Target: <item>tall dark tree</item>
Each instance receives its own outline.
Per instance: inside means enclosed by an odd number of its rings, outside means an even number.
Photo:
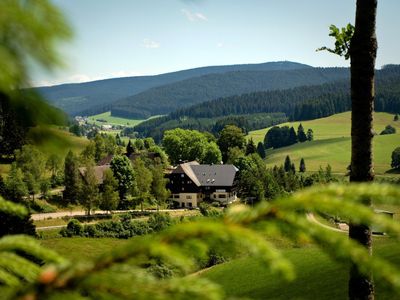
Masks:
[[[257,149],[254,142],[252,138],[251,137],[246,146],[246,155],[250,155],[251,154],[256,153]]]
[[[396,113],[393,119],[394,121],[398,121],[399,119],[399,115]]]
[[[298,127],[297,135],[298,137],[298,141],[302,143],[303,142],[307,141],[307,137],[305,133],[304,129],[301,123],[300,124]]]
[[[291,160],[288,154],[285,159],[284,166],[285,173],[286,172],[290,172],[292,169],[292,165]]]
[[[398,147],[392,152],[391,157],[391,167],[395,169],[400,169],[400,147]]]
[[[128,157],[133,153],[135,152],[135,149],[132,144],[130,138],[128,144],[126,148],[126,153]]]
[[[374,179],[372,146],[373,132],[373,117],[375,94],[374,80],[375,74],[375,63],[377,50],[376,27],[377,0],[357,0],[355,26],[354,34],[351,40],[350,52],[351,64],[351,88],[352,110],[352,121],[351,134],[352,146],[350,182],[370,182]],[[374,299],[374,287],[372,279],[372,275],[362,273],[356,265],[352,265],[350,270],[349,291],[349,299]],[[350,238],[360,243],[372,253],[372,244],[371,231],[369,227],[363,224],[356,224],[350,223],[349,234]],[[371,206],[371,199],[365,199],[365,205]]]
[[[288,144],[291,145],[297,143],[299,139],[298,140],[298,135],[296,133],[295,129],[292,127],[291,126],[289,133],[289,139]]]
[[[351,60],[351,95],[352,107],[351,132],[352,148],[350,170],[350,182],[370,182],[374,180],[372,145],[373,133],[373,118],[375,95],[375,63],[377,51],[376,25],[377,5],[377,0],[357,0],[356,7],[355,27],[349,24],[341,31],[333,25],[330,27],[331,31],[330,35],[336,38],[335,49],[329,49],[325,47],[317,50],[327,50]],[[358,267],[353,264],[350,269],[349,290],[349,299],[374,299],[374,286],[371,274],[363,274]],[[355,224],[350,222],[349,231],[349,237],[367,248],[372,254],[372,241],[370,228],[364,224]],[[364,199],[364,203],[367,207],[372,205],[371,199]]]
[[[307,134],[306,134],[308,142],[309,141],[313,141],[314,138],[313,131],[311,128],[307,130]]]
[[[64,168],[64,181],[65,189],[63,193],[63,198],[65,202],[70,203],[77,203],[79,197],[80,185],[78,169],[77,158],[72,151],[69,151],[65,159]]]
[[[261,142],[259,142],[257,146],[257,152],[262,159],[264,159],[266,156],[265,148],[263,143]]]
[[[299,172],[304,173],[306,171],[306,167],[304,158],[301,158],[299,168]]]

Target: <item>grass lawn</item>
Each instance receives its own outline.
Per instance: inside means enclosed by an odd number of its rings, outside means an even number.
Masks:
[[[288,282],[271,273],[267,268],[265,268],[260,260],[254,257],[248,257],[235,260],[215,267],[198,275],[221,285],[227,296],[234,297],[245,297],[256,299],[347,299],[348,267],[337,263],[331,260],[323,251],[316,247],[306,247],[283,250],[284,255],[293,263],[296,269],[297,278],[293,282]],[[375,248],[374,252],[385,257],[398,266],[400,266],[400,257],[398,254],[400,250],[400,243],[386,238],[380,238]],[[377,282],[376,299],[396,299],[385,288],[383,282]]]
[[[278,125],[281,126],[285,126],[294,127],[297,132],[297,128],[301,122],[306,132],[310,127],[313,131],[315,140],[340,138],[345,137],[350,137],[351,123],[351,112],[350,111],[338,114],[337,114],[324,118],[314,120],[297,122],[289,122]],[[394,114],[377,112],[374,116],[374,130],[379,134],[384,129],[386,125],[391,125],[396,128],[399,133],[400,129],[400,121],[393,121]],[[264,140],[265,135],[271,127],[249,132],[248,138],[252,138],[257,143]]]
[[[93,258],[105,252],[110,251],[117,247],[127,243],[127,240],[122,239],[106,238],[91,238],[76,237],[72,238],[52,238],[48,239],[40,240],[40,243],[45,247],[51,249],[55,251],[61,255],[73,261],[81,261]]]
[[[111,116],[111,112],[109,111],[100,114],[88,117],[88,118],[90,122],[100,126],[105,124],[116,125],[129,126],[131,127],[137,125],[145,120],[139,119],[141,120],[117,117]],[[101,119],[107,121],[105,122],[101,122],[96,120]]]
[[[286,156],[289,155],[296,168],[298,168],[301,158],[305,159],[307,171],[317,172],[320,166],[324,167],[329,163],[332,168],[332,172],[342,174],[346,173],[346,169],[350,162],[351,145],[350,130],[350,112],[346,112],[326,118],[302,122],[304,129],[313,128],[315,140],[311,142],[299,143],[294,145],[273,150],[268,150],[266,162],[268,167],[283,165]],[[391,154],[394,149],[400,145],[400,122],[393,122],[393,115],[385,113],[375,113],[375,131],[380,132],[386,125],[390,124],[397,128],[397,133],[392,135],[386,135],[382,136],[378,135],[374,137],[374,161],[376,174],[382,174],[391,169],[390,165],[391,161]],[[255,142],[263,140],[264,136],[268,129],[263,129],[250,132],[248,137],[252,137]],[[298,127],[299,122],[281,124]]]

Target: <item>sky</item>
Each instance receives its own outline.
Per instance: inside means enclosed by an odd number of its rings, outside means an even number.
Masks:
[[[72,27],[74,34],[72,41],[57,45],[67,67],[50,73],[35,67],[31,80],[34,86],[90,81],[107,78],[131,76],[151,75],[204,66],[255,63],[274,61],[293,61],[320,67],[349,66],[349,62],[338,56],[325,52],[316,52],[315,49],[322,46],[333,46],[333,39],[328,36],[330,23],[342,28],[349,22],[354,24],[355,8],[355,0],[183,0],[52,0],[62,11]],[[379,47],[376,67],[391,63],[400,64],[400,41],[397,30],[400,26],[400,0],[380,0],[378,4],[377,33]]]

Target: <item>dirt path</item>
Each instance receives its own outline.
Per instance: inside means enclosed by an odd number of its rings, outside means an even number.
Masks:
[[[343,223],[339,224],[339,227],[341,228],[335,228],[324,224],[320,222],[315,218],[314,214],[310,213],[307,213],[307,219],[311,222],[315,223],[322,227],[323,227],[332,231],[340,232],[344,233],[348,233],[348,225]]]

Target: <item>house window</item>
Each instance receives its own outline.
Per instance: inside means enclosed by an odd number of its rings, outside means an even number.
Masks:
[[[182,202],[181,205],[181,207],[185,207],[185,202]]]
[[[182,191],[184,191],[184,187],[182,187]]]
[[[191,184],[191,183],[190,179],[188,182],[187,180],[187,184]]]
[[[184,178],[184,174],[181,174],[181,178]]]
[[[187,199],[192,199],[192,196],[191,195],[187,195],[186,198]]]
[[[220,194],[219,193],[218,198],[226,198],[226,195],[224,194]]]
[[[179,197],[179,195],[174,195],[174,199],[178,199]]]
[[[188,203],[189,207],[192,207],[192,203],[190,202]]]

